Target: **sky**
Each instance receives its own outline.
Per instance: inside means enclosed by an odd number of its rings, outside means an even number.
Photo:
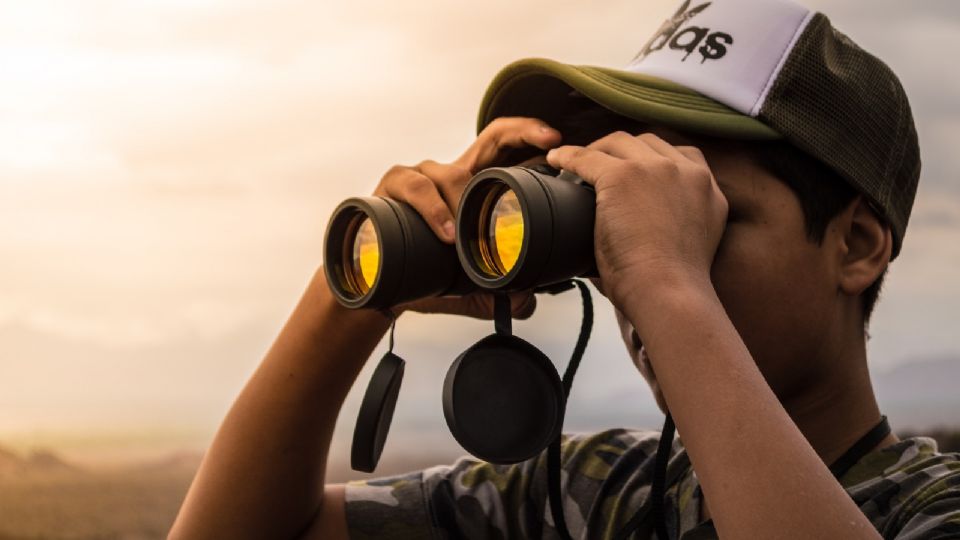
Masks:
[[[521,57],[542,56],[574,63],[624,67],[676,4],[660,0],[427,2],[161,1],[0,1],[0,443],[68,445],[77,448],[125,444],[204,445],[319,265],[324,226],[332,209],[346,197],[368,194],[391,165],[454,159],[472,140],[476,112],[485,87],[499,68]],[[960,46],[960,6],[951,0],[808,0],[861,45],[886,61],[901,77],[914,109],[925,166],[902,255],[893,265],[871,327],[870,364],[877,373],[912,363],[960,357],[960,151],[960,78],[950,58]],[[410,363],[396,418],[401,431],[427,433],[449,445],[439,406],[441,377],[456,354],[493,329],[489,323],[438,316],[408,315],[397,324],[398,350]],[[598,298],[598,321],[571,402],[570,424],[587,429],[627,421],[655,424],[654,404],[624,352],[608,304]],[[572,348],[580,314],[577,294],[542,300],[538,313],[516,330],[562,364]],[[345,405],[337,440],[347,437],[359,396],[356,388]]]

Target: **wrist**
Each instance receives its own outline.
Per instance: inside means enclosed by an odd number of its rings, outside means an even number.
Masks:
[[[385,312],[371,309],[354,309],[348,308],[339,303],[328,285],[323,267],[320,267],[315,273],[298,309],[305,309],[311,316],[317,331],[325,327],[332,326],[339,330],[352,334],[360,333],[371,334],[382,337],[392,320]],[[403,310],[393,309],[395,316],[399,317]]]
[[[638,276],[624,281],[615,300],[617,306],[633,324],[640,336],[644,337],[644,329],[650,326],[653,320],[668,320],[685,317],[694,316],[719,303],[718,297],[708,274],[692,272],[670,271],[668,272],[657,272],[655,276]]]

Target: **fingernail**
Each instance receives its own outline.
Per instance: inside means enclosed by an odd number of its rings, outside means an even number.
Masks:
[[[556,151],[556,149],[552,149],[547,152],[546,157],[547,160],[551,160],[554,155],[555,155]]]
[[[454,223],[450,220],[445,221],[442,226],[444,232],[448,238],[453,239],[455,238],[455,230]]]

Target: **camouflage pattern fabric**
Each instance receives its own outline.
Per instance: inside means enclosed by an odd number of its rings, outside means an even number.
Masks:
[[[346,513],[352,539],[557,538],[547,500],[546,455],[516,465],[494,465],[464,457],[452,464],[392,477],[347,484]],[[960,454],[939,454],[934,440],[918,436],[868,454],[844,475],[841,484],[885,539],[960,539]],[[573,537],[583,539],[611,539],[648,499],[659,433],[617,429],[592,434],[563,437],[561,482],[567,525]],[[687,540],[717,537],[711,521],[699,522],[702,492],[680,442],[675,440],[670,464],[685,469],[668,488],[665,507],[671,538]]]

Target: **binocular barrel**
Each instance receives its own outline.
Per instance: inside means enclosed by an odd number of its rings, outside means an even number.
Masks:
[[[350,198],[336,208],[327,226],[324,243],[324,262],[328,283],[340,303],[349,308],[387,308],[416,299],[451,294],[462,294],[477,289],[519,291],[553,284],[573,277],[597,275],[593,247],[595,196],[593,189],[573,174],[541,166],[484,169],[470,180],[460,200],[456,226],[456,248],[440,241],[419,214],[406,203],[379,197]]]
[[[381,197],[348,198],[336,208],[327,226],[324,243],[324,265],[328,284],[340,303],[349,308],[362,308],[386,309],[408,301],[447,294],[462,294],[475,288],[465,276],[457,258],[454,247],[439,240],[416,210],[405,203]]]
[[[576,175],[543,166],[534,168],[516,167],[486,169],[474,176],[462,195],[457,216],[457,252],[466,274],[475,284],[484,289],[519,291],[552,284],[572,277],[597,274],[593,250],[593,236],[595,209],[595,192]]]

